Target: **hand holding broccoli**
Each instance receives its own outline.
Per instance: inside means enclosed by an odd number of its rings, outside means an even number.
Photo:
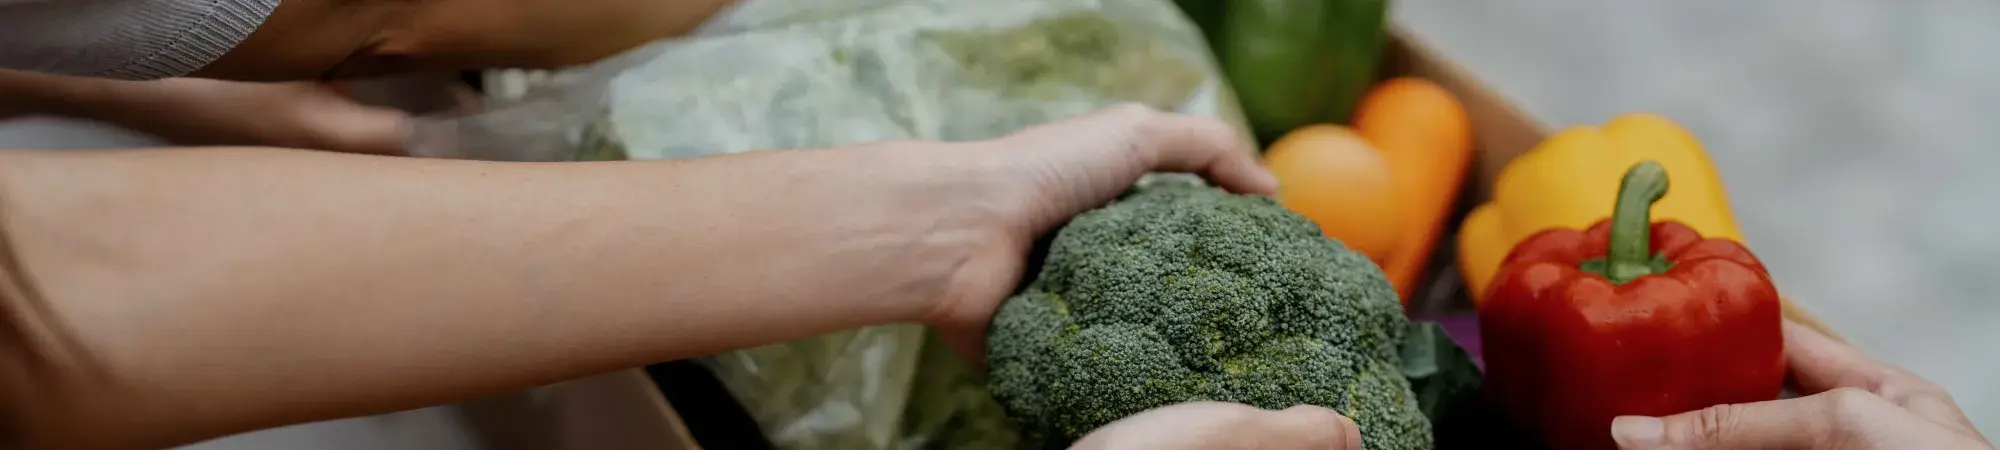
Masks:
[[[999,174],[990,208],[1000,234],[994,245],[970,256],[956,270],[949,296],[938,303],[926,318],[958,351],[975,361],[983,360],[985,332],[1000,302],[1018,285],[1034,240],[1082,212],[1108,203],[1151,172],[1188,172],[1201,174],[1214,184],[1239,193],[1266,194],[1276,191],[1276,180],[1256,162],[1253,152],[1243,146],[1241,136],[1225,123],[1216,120],[1163,113],[1138,105],[1121,105],[1080,117],[1033,127],[1003,138],[971,144],[973,155],[993,169],[981,172]]]
[[[1038,273],[1024,291],[1001,303],[987,340],[990,390],[1033,448],[1065,445],[1110,424],[1156,408],[1198,401],[1223,401],[1276,410],[1304,404],[1334,409],[1356,422],[1370,449],[1432,449],[1431,430],[1402,371],[1401,347],[1410,327],[1395,293],[1382,272],[1365,257],[1324,236],[1314,223],[1266,198],[1231,194],[1194,183],[1163,180],[1131,191],[1115,203],[1074,217],[1056,234]]]

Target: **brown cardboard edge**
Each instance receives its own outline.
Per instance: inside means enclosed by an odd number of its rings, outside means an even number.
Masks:
[[[1384,74],[1415,76],[1433,81],[1457,95],[1464,104],[1473,127],[1476,156],[1470,169],[1472,200],[1483,201],[1489,197],[1491,187],[1508,161],[1528,151],[1550,135],[1554,130],[1521,110],[1509,99],[1486,86],[1464,69],[1418,38],[1405,27],[1391,23],[1390,36],[1383,66]],[[1845,341],[1842,336],[1807,308],[1789,297],[1780,296],[1784,316],[1835,339]]]
[[[489,448],[501,450],[691,450],[700,448],[674,409],[641,369],[628,369],[462,403],[457,407],[475,435]]]

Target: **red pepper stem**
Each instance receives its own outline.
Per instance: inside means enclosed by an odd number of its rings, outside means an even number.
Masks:
[[[1650,210],[1653,204],[1661,199],[1668,192],[1669,182],[1664,167],[1654,161],[1645,160],[1628,169],[1621,181],[1611,220],[1605,275],[1616,284],[1654,273],[1653,256],[1650,247]]]

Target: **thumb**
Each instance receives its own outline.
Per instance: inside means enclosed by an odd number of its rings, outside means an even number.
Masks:
[[[1876,408],[1875,403],[1886,403],[1879,398],[1857,389],[1840,389],[1806,397],[1754,403],[1722,405],[1664,417],[1623,416],[1613,420],[1610,431],[1619,448],[1635,450],[1657,449],[1790,448],[1819,448],[1825,443],[1836,441],[1845,428],[1834,423],[1835,419]]]

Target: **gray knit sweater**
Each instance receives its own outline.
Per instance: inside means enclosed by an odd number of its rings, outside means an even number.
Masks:
[[[249,36],[275,8],[279,0],[0,0],[0,68],[67,75],[128,79],[156,79],[183,75],[207,65]]]

